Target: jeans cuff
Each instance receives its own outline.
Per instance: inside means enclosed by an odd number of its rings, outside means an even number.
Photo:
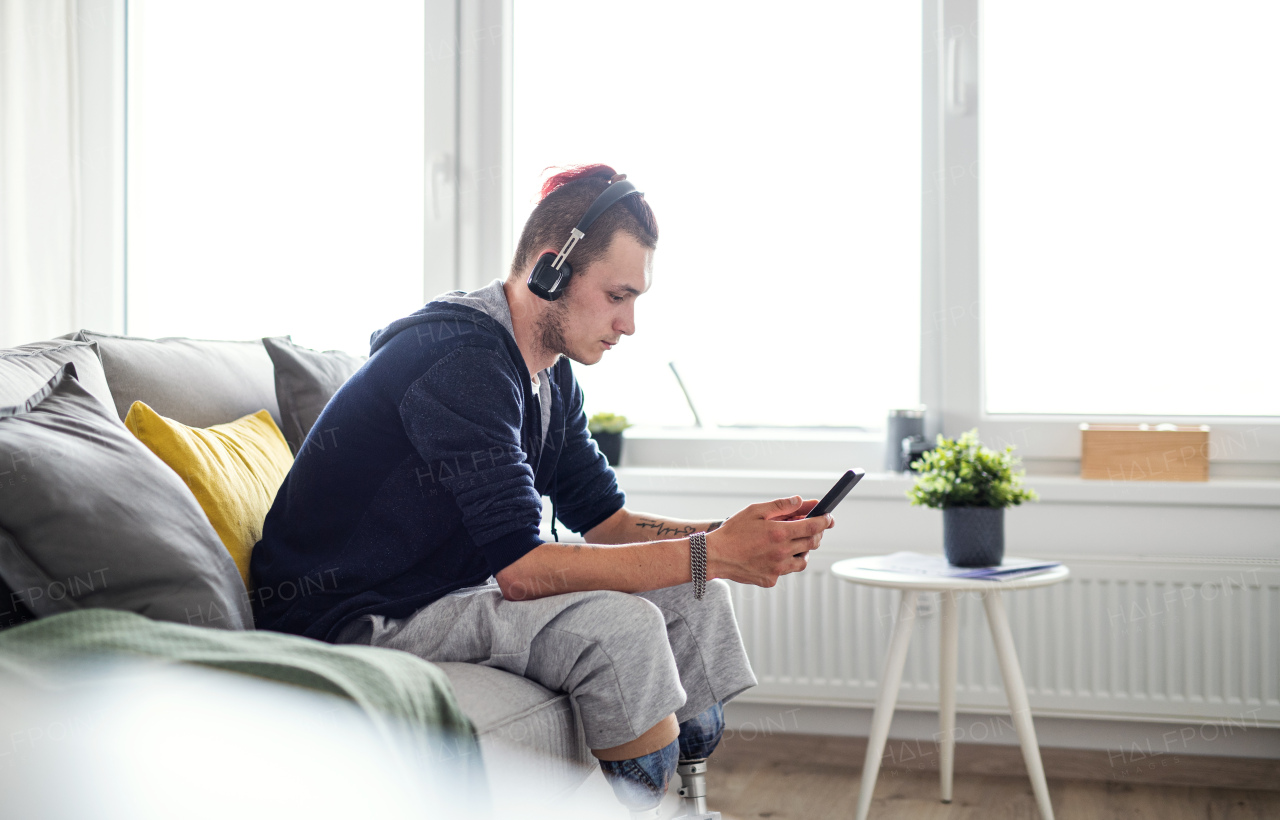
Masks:
[[[668,746],[641,757],[617,761],[600,761],[601,769],[619,801],[633,811],[649,809],[659,805],[668,788],[672,776],[676,771],[679,746],[676,740],[671,742]]]
[[[696,760],[709,757],[720,741],[724,730],[723,706],[717,703],[698,715],[680,724],[679,744],[680,760]]]

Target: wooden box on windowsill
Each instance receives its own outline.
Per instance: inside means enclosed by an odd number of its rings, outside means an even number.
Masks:
[[[1081,424],[1082,438],[1081,477],[1087,479],[1134,481],[1209,481],[1209,426],[1146,425],[1131,425]]]

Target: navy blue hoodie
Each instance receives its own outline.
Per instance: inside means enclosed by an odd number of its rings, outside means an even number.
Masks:
[[[365,613],[402,618],[452,591],[483,582],[541,544],[542,495],[550,495],[562,524],[583,534],[625,505],[613,472],[589,435],[581,390],[565,358],[540,374],[550,411],[540,415],[525,362],[510,331],[509,311],[496,281],[484,289],[490,305],[482,310],[467,305],[468,299],[437,300],[373,335],[370,358],[333,396],[310,431],[276,497],[251,558],[252,602],[257,627],[333,640],[346,624]]]

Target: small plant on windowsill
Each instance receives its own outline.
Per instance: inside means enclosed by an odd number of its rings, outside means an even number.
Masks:
[[[600,450],[606,457],[611,466],[616,466],[620,464],[622,450],[623,431],[632,425],[628,422],[625,416],[606,412],[593,414],[588,421],[588,429]]]
[[[1011,444],[1001,451],[992,450],[979,443],[976,427],[954,440],[937,435],[937,446],[910,465],[921,473],[907,494],[912,504],[941,509],[944,515],[944,551],[949,562],[957,566],[973,567],[998,565],[1003,561],[1004,547],[1003,511],[1007,507],[1039,499],[1035,491],[1021,485],[1025,470],[1017,470],[1021,460],[1011,454],[1014,448]]]

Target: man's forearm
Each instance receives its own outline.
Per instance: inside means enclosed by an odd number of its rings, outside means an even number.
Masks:
[[[808,552],[819,547],[822,531],[834,525],[831,514],[810,518],[801,517],[818,503],[816,499],[805,501],[798,496],[749,505],[730,519],[723,528],[713,526],[716,522],[702,522],[631,513],[623,507],[585,533],[588,544],[542,543],[496,574],[504,596],[510,600],[523,600],[582,590],[613,590],[632,593],[680,585],[692,581],[689,533],[710,529],[706,539],[706,580],[726,579],[768,588],[774,586],[780,576],[805,569]],[[654,540],[633,541],[637,531]],[[625,543],[609,546],[611,539]],[[659,533],[676,537],[657,538]]]
[[[718,528],[723,520],[695,521],[632,512],[623,508],[584,534],[588,544],[545,543],[497,575],[507,598],[514,600],[528,600],[568,592],[599,589],[639,592],[673,586],[691,581],[688,535]]]
[[[530,600],[563,593],[588,590],[612,590],[633,593],[679,585],[691,581],[688,538],[683,537],[617,545],[553,543],[544,543],[499,573],[497,577],[505,597],[511,600]]]

